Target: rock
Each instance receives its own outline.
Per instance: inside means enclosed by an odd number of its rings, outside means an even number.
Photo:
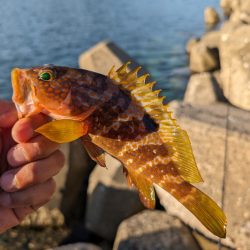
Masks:
[[[123,221],[119,227],[116,237],[114,245],[113,250],[132,250],[136,249],[141,250],[162,250],[160,249],[169,250],[196,250],[200,249],[187,227],[182,224],[180,220],[170,216],[168,214],[161,211],[154,211],[146,210]]]
[[[250,25],[241,25],[231,32],[226,36],[222,40],[220,48],[221,68],[221,77],[223,86],[223,90],[224,94],[229,101],[229,102],[238,107],[243,109],[250,110],[250,69],[249,71],[250,65]]]
[[[191,50],[195,44],[196,45],[199,41],[201,39],[196,38],[192,38],[187,42],[186,47],[186,51],[188,54],[192,51]]]
[[[201,42],[199,42],[199,43],[192,46],[190,53],[190,64],[189,66],[191,71],[194,72],[200,73],[214,70],[219,69],[220,65],[219,58],[218,49],[211,49],[207,47],[205,43]]]
[[[63,192],[67,178],[69,167],[70,164],[69,159],[70,149],[69,144],[62,144],[60,149],[61,149],[64,154],[65,158],[65,164],[61,171],[55,176],[55,179],[57,187],[56,191],[51,200],[46,206],[47,207],[51,209],[55,208],[59,208],[61,207],[61,203],[63,199]]]
[[[88,191],[88,198],[86,220],[86,224],[87,228],[105,239],[112,241],[115,237],[116,231],[120,223],[126,218],[140,211],[144,208],[139,199],[137,191],[134,189],[129,189],[127,185],[120,162],[108,155],[106,157],[108,169],[97,166],[92,173],[90,177]]]
[[[226,240],[222,240],[223,244],[240,249],[250,249],[249,225],[250,219],[249,209],[250,205],[249,173],[250,155],[248,154],[250,145],[250,112],[242,110],[223,104],[216,103],[201,107],[196,107],[176,102],[172,102],[169,108],[173,110],[178,122],[189,134],[198,166],[205,182],[195,185],[214,199],[219,205],[224,199],[224,210],[228,219],[228,234]],[[194,218],[192,214],[166,192],[157,187],[157,192],[161,203],[169,213],[176,216],[207,237],[211,239],[218,240],[201,225],[199,221]],[[226,130],[227,124],[227,115],[228,117],[228,130]],[[225,158],[226,152],[226,165],[224,170]],[[228,145],[227,150],[224,145]]]
[[[72,244],[65,245],[58,247],[54,248],[54,250],[101,250],[101,248],[95,245],[88,243],[76,243]]]
[[[222,9],[223,10],[225,15],[229,16],[233,11],[235,11],[240,8],[241,2],[242,0],[222,0],[220,1],[220,5]],[[243,0],[244,1],[249,1],[247,0]]]
[[[29,216],[25,218],[25,219],[21,224],[21,226],[37,227],[39,228],[44,227],[60,227],[64,225],[64,217],[60,210],[56,208],[52,209],[51,210],[43,206]]]
[[[191,71],[200,73],[218,69],[220,67],[219,56],[219,52],[218,50],[220,45],[221,37],[221,32],[219,31],[212,31],[207,33],[200,39],[195,38],[191,38],[188,42],[186,46],[186,51],[189,55],[190,67]]]
[[[215,9],[211,7],[207,7],[204,12],[204,19],[205,23],[210,25],[214,25],[218,23],[220,19],[218,14]]]
[[[228,16],[230,15],[232,11],[231,4],[231,0],[221,0],[220,3],[220,5],[225,15]]]
[[[188,83],[184,98],[184,102],[187,103],[194,105],[206,105],[210,104],[223,100],[223,97],[222,92],[216,80],[211,73],[202,73],[198,74],[192,74]]]
[[[242,21],[241,20],[242,17],[241,16],[242,13],[238,10],[236,11],[234,11],[230,16],[229,21],[232,23],[241,24]]]
[[[250,13],[244,12],[241,11],[241,10],[237,10],[235,11],[231,14],[230,19],[229,19],[231,23],[242,24],[249,24],[250,22]]]
[[[244,14],[250,15],[250,0],[241,0],[240,7],[241,12],[246,13]]]
[[[90,173],[96,164],[94,161],[93,162],[84,148],[81,140],[78,140],[70,143],[70,153],[68,158],[70,163],[70,166],[68,171],[67,178],[62,191],[63,197],[61,204],[61,210],[65,217],[67,224],[84,223],[84,218],[86,203],[87,190],[88,182],[88,178]]]
[[[212,72],[212,75],[215,80],[217,85],[218,85],[220,92],[219,92],[221,95],[219,101],[223,101],[225,102],[226,100],[223,94],[222,87],[223,89],[223,86],[221,78],[221,73],[219,70],[217,71]]]
[[[214,241],[212,241],[195,231],[192,231],[192,233],[194,237],[199,245],[201,250],[232,250],[232,248],[222,245],[221,246],[219,249],[218,242]]]
[[[110,41],[104,41],[99,43],[85,52],[80,55],[79,60],[79,64],[80,68],[82,68],[100,73],[106,75],[114,65],[117,68],[129,61],[131,61],[132,62],[129,67],[131,69],[139,66],[125,51],[120,48],[114,43]],[[142,69],[140,72],[143,73],[147,73]]]
[[[250,19],[250,1],[248,0],[222,0],[221,2],[221,6],[226,16],[230,16],[230,21],[235,22],[249,23]]]
[[[241,23],[237,22],[237,23],[229,21],[225,21],[220,30],[221,36],[221,41],[224,42],[222,41],[227,41],[229,37],[236,29],[242,25]]]
[[[237,19],[243,23],[249,23],[250,17],[250,1],[248,0],[240,0],[236,1],[236,0],[232,2],[234,4],[233,9],[234,7],[232,15],[233,16],[235,17],[233,18],[230,17],[230,20],[236,19],[234,20],[237,21]]]
[[[17,226],[12,228],[1,234],[0,241],[0,249],[3,250],[33,250],[31,249],[38,250],[50,250],[58,246],[63,239],[69,235],[69,230],[64,227],[50,227],[37,228],[29,227]]]
[[[220,45],[221,39],[221,32],[219,31],[211,31],[207,33],[203,36],[202,35],[201,42],[203,43],[210,49],[218,49]]]

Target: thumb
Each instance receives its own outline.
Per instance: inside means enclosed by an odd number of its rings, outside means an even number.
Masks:
[[[13,126],[17,119],[17,112],[15,106],[12,102],[4,100],[0,100],[0,128],[4,128],[11,127]]]

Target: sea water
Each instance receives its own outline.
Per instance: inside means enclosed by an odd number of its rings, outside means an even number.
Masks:
[[[174,99],[181,99],[185,90],[189,74],[187,58],[185,51],[185,44],[190,37],[200,36],[205,30],[203,19],[203,12],[206,6],[212,6],[218,9],[219,1],[215,0],[0,0],[0,98],[10,98],[12,94],[10,79],[10,72],[13,67],[28,67],[45,64],[53,64],[77,67],[78,55],[100,41],[108,39],[113,41],[128,53],[138,62],[146,67],[162,89],[169,100]]]

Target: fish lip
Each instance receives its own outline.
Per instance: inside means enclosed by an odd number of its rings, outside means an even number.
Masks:
[[[14,68],[11,73],[11,80],[13,89],[13,93],[12,100],[16,103],[20,104],[24,102],[24,92],[21,85],[22,85],[19,79],[23,77],[22,70],[18,68]]]
[[[28,92],[27,86],[25,80],[25,69],[15,68],[14,68],[11,73],[11,79],[13,90],[13,94],[12,99],[16,107],[19,119],[24,117],[28,115],[31,110],[32,112],[33,101],[31,97],[31,92]]]
[[[17,68],[14,68],[11,72],[11,80],[13,91],[12,99],[14,103],[17,110],[18,116],[18,118],[22,118],[23,116],[20,105],[23,101],[22,95],[22,91],[19,80],[20,74],[21,69]]]
[[[21,111],[20,105],[19,105],[16,103],[14,103],[17,111],[18,117],[20,119],[24,117],[24,115]]]

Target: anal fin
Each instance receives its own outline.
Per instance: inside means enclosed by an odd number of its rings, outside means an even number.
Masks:
[[[143,176],[139,174],[135,173],[132,172],[134,171],[128,171],[128,174],[135,186],[138,188],[139,194],[140,199],[144,206],[150,209],[156,208],[155,207],[155,192],[154,187],[152,182]]]

